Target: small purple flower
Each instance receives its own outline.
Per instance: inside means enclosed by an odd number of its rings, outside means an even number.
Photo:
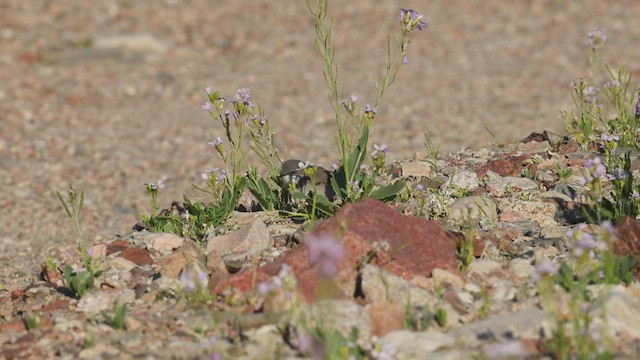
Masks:
[[[640,119],[640,88],[637,88],[636,91],[638,92],[637,96],[637,100],[634,114],[636,119]]]
[[[607,178],[610,180],[622,180],[626,179],[627,175],[627,174],[624,170],[620,168],[615,168],[617,169],[613,169],[607,174]]]
[[[400,9],[400,17],[401,21],[405,26],[405,31],[410,31],[417,28],[420,32],[421,30],[429,25],[426,22],[422,21],[423,15],[411,9]]]
[[[604,30],[600,28],[596,28],[588,33],[588,37],[587,44],[594,50],[598,49],[603,47],[607,39],[607,38],[606,34]]]
[[[606,234],[612,238],[615,238],[615,227],[610,221],[606,220],[600,224],[600,229],[601,233]]]
[[[203,104],[201,108],[203,109],[201,110],[207,111],[211,111],[212,109],[212,104],[211,102],[207,102]]]
[[[340,260],[344,257],[345,253],[343,246],[335,237],[326,235],[324,236],[310,236],[305,242],[309,250],[309,262],[311,266],[319,265],[319,270],[321,275],[328,277],[335,275],[337,271],[337,266]]]
[[[405,55],[403,58],[402,63],[403,65],[407,65],[408,63],[408,57]]]
[[[214,141],[207,142],[209,143],[207,144],[215,147],[221,146],[223,143],[224,142],[222,138],[220,137],[216,137],[218,138]]]
[[[595,102],[597,93],[597,88],[593,86],[589,86],[585,88],[584,87],[583,94],[585,101],[592,103]]]
[[[416,189],[419,191],[424,191],[424,186],[422,184],[418,184],[417,186],[416,184]]]
[[[621,84],[620,83],[619,81],[614,79],[604,84],[604,87],[611,90],[617,88],[619,88]]]
[[[358,99],[359,98],[355,95],[354,94],[350,95],[350,101],[353,103],[357,101]]]
[[[212,93],[213,89],[212,87],[207,87],[203,90],[205,90],[206,94],[208,94],[208,95]]]
[[[239,88],[235,96],[236,101],[241,102],[245,105],[250,106],[252,106],[252,104],[249,100],[251,96],[250,94],[250,90],[247,88]]]
[[[601,140],[602,140],[606,142],[617,141],[619,140],[619,136],[614,134],[611,135],[606,133],[602,133],[601,136]]]
[[[560,265],[552,261],[548,260],[544,260],[544,262],[536,268],[534,273],[532,277],[534,281],[538,281],[542,278],[546,276],[553,276],[559,271]]]
[[[365,113],[373,113],[373,114],[377,113],[377,108],[372,108],[370,104],[366,103],[364,106]]]
[[[151,182],[148,184],[153,190],[157,190],[161,189],[165,187],[165,185],[161,179],[160,179],[155,183]]]

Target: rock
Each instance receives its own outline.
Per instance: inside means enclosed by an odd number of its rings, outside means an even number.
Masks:
[[[624,217],[617,225],[615,229],[616,239],[614,242],[614,251],[616,255],[623,256],[627,254],[634,254],[639,260],[640,258],[640,221],[629,217]],[[640,279],[640,261],[639,261],[632,270],[636,279]]]
[[[510,224],[515,227],[525,236],[535,238],[539,238],[543,236],[543,232],[542,229],[537,222],[530,220],[517,220],[509,223]]]
[[[476,223],[495,223],[498,219],[496,203],[488,197],[478,196],[469,196],[458,199],[450,205],[451,210],[450,219],[457,224],[461,224],[465,221],[473,220]]]
[[[557,208],[556,204],[533,201],[527,201],[514,198],[504,198],[502,199],[496,199],[498,208],[501,213],[500,218],[503,221],[512,220],[510,221],[521,220],[529,220],[537,222],[540,226],[545,227],[558,226],[558,223],[554,219]],[[506,217],[508,213],[510,217]]]
[[[367,305],[365,309],[368,313],[371,330],[372,335],[380,337],[392,331],[403,329],[405,316],[405,306],[399,306],[401,305],[385,302],[378,302]]]
[[[140,52],[148,52],[163,53],[167,50],[167,46],[161,41],[150,34],[142,33],[140,34],[133,34],[118,36],[99,36],[93,39],[94,48],[110,49],[115,48]]]
[[[374,303],[383,303],[388,302],[402,306],[405,306],[409,301],[414,305],[425,305],[429,307],[433,307],[437,304],[438,300],[434,293],[417,286],[402,278],[374,265],[365,264],[361,272],[361,290],[366,301]]]
[[[160,252],[165,251],[173,250],[180,247],[184,243],[184,239],[174,234],[168,233],[163,233],[159,234],[155,234],[155,236],[151,237],[146,241],[148,249]]]
[[[433,165],[426,161],[405,161],[400,163],[403,178],[414,178],[418,179],[422,177],[430,178],[435,172]]]
[[[233,254],[235,260],[243,258],[246,261],[252,261],[257,258],[270,247],[271,243],[269,232],[264,223],[258,220],[254,220],[253,222],[238,231],[224,235],[211,237],[207,241],[207,246],[206,250],[207,256],[207,268],[211,271],[225,271],[224,258],[229,255]]]
[[[455,338],[457,346],[475,346],[482,345],[484,339],[509,340],[515,338],[527,338],[538,339],[541,333],[547,334],[551,334],[552,323],[554,322],[545,311],[535,308],[511,313],[502,314],[452,329],[449,333]]]
[[[205,267],[206,259],[199,247],[193,240],[187,240],[182,246],[177,249],[174,253],[159,260],[157,264],[161,266],[160,274],[164,277],[177,278],[186,265],[194,263],[198,264],[202,267]]]
[[[377,341],[377,345],[381,347],[388,354],[394,354],[388,358],[397,359],[426,359],[431,358],[430,354],[439,349],[454,346],[455,340],[451,335],[436,331],[413,332],[408,330],[398,330],[387,334]]]
[[[456,252],[453,240],[442,227],[435,222],[398,213],[391,208],[374,199],[365,199],[357,203],[345,205],[335,216],[324,221],[312,234],[313,238],[332,237],[339,233],[342,234],[339,240],[344,251],[343,255],[336,265],[337,273],[332,280],[335,285],[340,288],[343,296],[353,296],[358,276],[357,268],[365,260],[380,264],[391,273],[409,280],[417,275],[430,276],[434,268],[441,268],[455,271],[457,267]],[[255,275],[258,282],[277,274],[282,263],[290,265],[297,277],[300,291],[307,301],[312,301],[320,278],[318,263],[312,266],[309,262],[309,245],[303,243],[274,262],[258,269]],[[254,271],[243,270],[215,289],[221,291],[230,286],[246,291],[254,281]]]
[[[462,190],[468,193],[472,192],[477,189],[479,185],[478,181],[478,177],[476,173],[472,171],[467,170],[463,170],[455,173],[454,175],[450,177],[448,181],[443,185],[443,189],[445,193],[453,193],[458,190]]]
[[[493,274],[501,272],[502,266],[499,262],[493,260],[483,259],[477,259],[471,263],[468,268],[468,273],[474,273],[479,275],[483,277],[487,277]]]
[[[128,247],[119,254],[118,256],[128,260],[136,264],[136,265],[153,264],[154,262],[147,250],[134,247]]]
[[[509,267],[512,273],[516,276],[522,278],[530,278],[533,274],[536,268],[531,264],[531,260],[527,259],[518,258],[510,261],[509,263]]]
[[[640,340],[640,299],[637,288],[635,294],[631,294],[631,290],[621,287],[613,289],[604,296],[600,296],[594,305],[596,312],[606,317],[606,322],[604,327],[607,331],[610,338],[618,338],[623,336],[630,337],[636,340]]]
[[[488,171],[486,174],[486,188],[493,196],[500,197],[506,195],[510,191],[523,192],[537,190],[538,186],[534,181],[527,178],[507,176],[503,177],[492,171]]]
[[[499,159],[491,161],[481,166],[476,170],[479,180],[483,180],[485,177],[488,171],[492,171],[496,173],[501,176],[518,176],[521,172],[524,167],[524,161],[530,157],[527,155],[521,155],[512,157]]]
[[[97,244],[90,247],[87,251],[87,252],[92,258],[97,259],[102,259],[106,257],[107,253],[107,245],[105,244]]]
[[[128,270],[126,271],[132,270],[132,269],[137,267],[137,265],[133,262],[124,258],[120,257],[114,257],[116,258],[109,259],[107,263],[108,263],[110,268],[118,270]]]
[[[354,327],[358,329],[358,338],[356,342],[363,347],[368,343],[371,336],[371,330],[366,310],[361,306],[352,301],[342,300],[322,300],[310,305],[305,314],[301,315],[305,317],[304,323],[312,330],[316,326],[324,330],[326,334],[331,334],[332,331],[337,331],[346,339],[350,339],[352,330]]]
[[[449,284],[455,288],[460,289],[464,286],[464,281],[457,275],[451,272],[444,270],[435,268],[432,273],[433,278],[436,285],[441,284]]]
[[[135,301],[135,291],[130,289],[119,289],[109,291],[105,290],[97,291],[91,291],[83,296],[78,303],[76,311],[85,313],[94,314],[113,309],[114,304],[124,305]]]

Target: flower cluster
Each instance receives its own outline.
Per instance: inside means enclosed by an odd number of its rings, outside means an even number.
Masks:
[[[318,266],[320,275],[326,277],[331,277],[337,273],[339,261],[344,257],[344,249],[341,243],[334,236],[310,236],[305,242],[305,243],[309,249],[309,262],[311,266]]]
[[[604,30],[599,28],[596,28],[588,33],[588,36],[587,45],[589,45],[594,51],[603,47],[607,39],[607,38],[606,34]]]

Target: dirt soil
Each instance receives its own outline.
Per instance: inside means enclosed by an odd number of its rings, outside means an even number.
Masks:
[[[167,185],[158,198],[162,207],[186,194],[197,195],[190,184],[199,183],[201,170],[222,165],[207,142],[221,135],[221,127],[199,108],[206,99],[203,88],[211,86],[230,97],[240,87],[248,87],[271,119],[282,154],[328,164],[336,158],[332,134],[334,127],[321,70],[322,63],[315,51],[312,20],[303,1],[278,0],[224,1],[185,0],[141,1],[119,0],[79,1],[64,0],[44,1],[1,0],[0,4],[0,243],[0,288],[13,289],[29,282],[46,257],[59,258],[74,248],[74,234],[53,191],[67,189],[70,183],[86,192],[83,227],[90,244],[107,241],[130,230],[149,206],[143,184],[161,178]],[[386,38],[397,28],[399,6],[423,12],[429,28],[413,33],[408,62],[380,107],[371,140],[391,147],[394,159],[405,159],[424,152],[421,132],[428,131],[443,152],[519,139],[536,130],[564,131],[558,110],[570,105],[569,82],[588,73],[587,33],[595,27],[605,28],[608,37],[603,58],[615,66],[626,66],[638,78],[640,71],[639,1],[446,1],[332,0],[330,11],[335,18],[335,42],[344,94],[358,94],[360,105],[372,101],[372,75],[380,76],[384,67]]]

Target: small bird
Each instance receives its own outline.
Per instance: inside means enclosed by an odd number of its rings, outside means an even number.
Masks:
[[[329,201],[333,201],[336,195],[330,183],[330,177],[332,173],[322,167],[318,166],[313,180],[304,172],[305,162],[294,159],[284,161],[280,173],[280,178],[281,184],[288,198],[288,190],[292,182],[296,189],[306,195],[310,196],[315,190],[319,194],[324,195]]]

